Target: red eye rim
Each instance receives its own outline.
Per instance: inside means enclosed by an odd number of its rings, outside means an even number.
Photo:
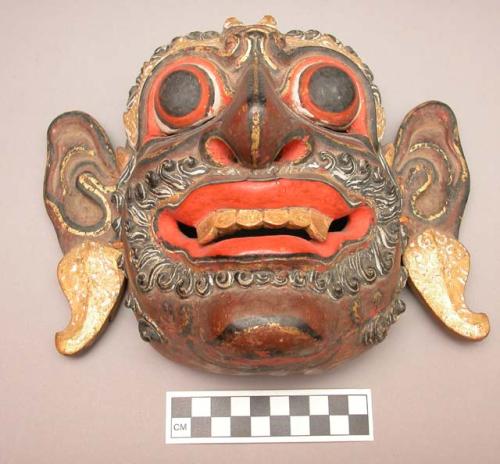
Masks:
[[[310,66],[300,75],[299,82],[299,97],[302,103],[303,107],[318,119],[337,128],[344,128],[350,125],[356,116],[359,109],[359,98],[357,88],[355,83],[350,77],[354,90],[354,98],[347,108],[342,111],[337,113],[328,111],[322,109],[314,103],[310,95],[309,86],[311,78],[319,69],[326,68],[332,68],[341,69],[328,63],[318,63],[318,64]]]
[[[194,65],[187,64],[173,67],[161,80],[159,78],[153,90],[155,96],[154,101],[154,106],[156,113],[162,122],[173,128],[184,128],[194,124],[203,118],[208,114],[209,104],[212,98],[213,92],[210,79],[203,70]],[[174,116],[167,113],[164,109],[160,101],[161,87],[164,81],[172,74],[178,71],[187,71],[195,76],[200,87],[200,97],[197,107],[189,113],[183,116]]]
[[[344,132],[359,134],[370,137],[369,122],[367,118],[366,95],[363,85],[359,81],[360,77],[356,73],[349,65],[340,60],[328,55],[313,55],[305,58],[296,63],[289,75],[286,85],[282,92],[282,98],[292,109],[299,113],[305,114],[309,118],[313,118],[319,122],[323,122],[302,106],[299,95],[299,86],[301,74],[306,71],[308,67],[321,66],[333,66],[345,72],[351,79],[354,85],[356,96],[358,100],[358,109],[351,122],[343,128]]]
[[[170,126],[168,122],[163,122],[156,110],[157,106],[162,106],[155,103],[159,97],[159,92],[162,84],[169,74],[181,70],[187,70],[192,73],[193,67],[198,73],[203,73],[205,81],[208,86],[212,85],[213,94],[211,97],[209,91],[209,101],[205,113],[205,117],[210,117],[219,111],[220,107],[229,105],[231,97],[216,65],[209,60],[193,56],[187,56],[178,59],[168,64],[158,72],[153,81],[149,90],[145,104],[145,128],[141,143],[143,144],[155,138],[162,137],[190,127],[204,120],[205,118],[189,120],[187,125]],[[179,117],[179,119],[188,118],[194,114],[200,106],[199,104],[197,109],[187,115]]]

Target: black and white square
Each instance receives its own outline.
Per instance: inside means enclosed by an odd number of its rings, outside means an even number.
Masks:
[[[367,390],[302,390],[295,391],[203,392],[177,392],[167,393],[167,422],[166,439],[167,443],[219,443],[299,441],[329,441],[372,440],[371,392]]]

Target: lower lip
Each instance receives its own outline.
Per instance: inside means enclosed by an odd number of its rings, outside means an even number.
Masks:
[[[322,342],[321,337],[313,332],[307,325],[303,324],[303,327],[282,325],[278,322],[273,323],[265,323],[244,328],[240,330],[234,330],[225,331],[215,340],[214,345],[224,352],[229,357],[234,354],[237,357],[247,354],[251,354],[253,358],[259,358],[263,359],[287,356],[306,356],[318,352],[324,344]],[[303,329],[308,327],[309,331]]]
[[[164,209],[159,212],[156,225],[158,239],[176,248],[185,250],[193,258],[224,256],[234,257],[260,255],[283,255],[306,254],[315,255],[324,258],[334,255],[346,241],[360,240],[367,234],[374,220],[373,210],[366,205],[350,208],[340,194],[333,188],[321,182],[283,179],[274,181],[262,182],[250,181],[209,185],[195,190],[175,209]],[[197,240],[186,236],[179,230],[178,221],[193,226],[210,211],[226,208],[246,208],[251,209],[278,208],[287,206],[313,207],[335,219],[348,215],[348,223],[342,231],[330,232],[324,242],[311,241],[293,236],[283,235],[237,238],[232,238],[201,246]]]

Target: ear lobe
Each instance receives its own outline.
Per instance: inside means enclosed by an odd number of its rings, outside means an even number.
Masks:
[[[111,196],[116,186],[119,176],[115,154],[103,129],[91,116],[81,112],[70,112],[61,115],[53,121],[48,130],[47,163],[44,187],[44,197],[47,210],[56,230],[61,247],[65,252],[87,239],[109,244],[117,239],[111,225],[112,220],[117,217],[117,213],[111,201]]]
[[[489,332],[489,322],[487,314],[470,312],[464,300],[464,289],[469,270],[469,256],[467,250],[457,239],[460,223],[469,192],[469,175],[465,159],[460,144],[455,116],[448,106],[439,102],[427,102],[417,107],[406,116],[398,133],[392,167],[401,189],[403,202],[403,221],[407,227],[409,242],[403,254],[403,261],[412,284],[411,288],[446,326],[455,333],[471,340],[482,340]],[[385,155],[391,158],[389,149]]]
[[[460,143],[456,119],[451,109],[441,102],[431,101],[420,105],[411,111],[405,118],[399,130],[395,144],[395,154],[393,168],[402,191],[403,201],[403,214],[406,218],[410,236],[415,235],[430,227],[457,236],[460,223],[469,192],[469,173]]]

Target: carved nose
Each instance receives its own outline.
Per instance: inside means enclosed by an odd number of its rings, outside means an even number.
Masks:
[[[253,168],[261,168],[273,162],[278,156],[283,145],[287,140],[287,135],[298,128],[297,119],[281,100],[271,78],[256,59],[249,66],[240,83],[231,105],[226,111],[221,127],[222,135],[231,147],[240,163]]]

